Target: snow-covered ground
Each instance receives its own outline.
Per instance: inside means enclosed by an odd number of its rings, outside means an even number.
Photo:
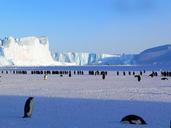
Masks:
[[[43,80],[43,75],[25,75],[1,74],[0,83],[0,127],[3,128],[169,128],[169,124],[171,119],[171,79],[164,81],[160,81],[160,76],[153,78],[148,77],[149,73],[143,74],[142,81],[138,82],[133,76],[124,75],[116,76],[116,72],[109,72],[105,80],[101,80],[101,76],[90,76],[86,74],[82,76],[80,75],[74,75],[70,78],[66,76],[61,77],[56,75],[48,75],[48,80]],[[119,123],[122,117],[129,114],[136,114],[144,118],[144,119],[148,124],[144,126],[128,125]],[[23,109],[25,101],[28,96],[34,96],[34,109],[32,118],[28,119],[23,119]]]

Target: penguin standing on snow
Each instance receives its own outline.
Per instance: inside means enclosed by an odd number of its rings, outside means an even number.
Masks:
[[[103,81],[105,78],[105,74],[103,72],[102,77]]]
[[[128,115],[124,117],[123,117],[121,121],[123,123],[132,124],[145,125],[146,123],[142,118],[136,115]]]
[[[44,80],[47,80],[47,74],[44,75]]]
[[[161,80],[168,80],[168,78],[164,77],[162,77]]]
[[[136,75],[133,77],[137,77],[139,83],[141,80],[141,76],[140,75]]]
[[[31,118],[32,114],[33,106],[33,97],[29,97],[26,101],[25,103],[24,110],[24,114],[23,118]]]
[[[154,72],[149,75],[152,79],[154,77]]]

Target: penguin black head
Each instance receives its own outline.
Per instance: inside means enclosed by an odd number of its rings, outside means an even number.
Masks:
[[[30,100],[33,100],[35,98],[33,97],[29,97]]]

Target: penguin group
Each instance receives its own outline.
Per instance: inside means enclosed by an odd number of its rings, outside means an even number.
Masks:
[[[122,118],[120,122],[123,123],[128,124],[145,125],[147,124],[145,120],[141,117],[137,115],[131,114],[132,115],[127,115]],[[24,107],[24,114],[23,118],[30,118],[32,117],[33,107],[33,97],[29,97],[26,101]],[[31,74],[44,74],[44,79],[47,79],[47,74],[58,74],[62,76],[64,75],[68,75],[70,78],[72,75],[72,71],[31,71]],[[135,72],[131,72],[131,71],[126,72],[124,71],[120,73],[118,70],[116,73],[118,77],[121,73],[121,75],[126,76],[127,74],[129,75],[133,75],[136,79],[137,77],[138,82],[140,82],[142,77],[143,73],[146,73],[145,69],[144,71],[140,71],[139,73]],[[100,71],[96,70],[98,71],[88,71],[88,74],[96,76],[101,75],[102,79],[104,80],[106,77],[108,73],[107,71]],[[161,80],[168,80],[167,76],[168,77],[171,76],[171,73],[169,72],[161,72]],[[84,75],[84,71],[73,71],[73,74],[76,75]],[[16,74],[27,74],[27,72],[23,71],[14,71],[11,73]],[[149,76],[153,78],[158,76],[158,73],[153,71]],[[4,72],[7,74],[10,72],[6,71]],[[2,72],[4,73],[3,70]]]
[[[108,73],[107,71],[100,71],[96,70],[98,71],[89,71],[88,73],[89,75],[93,75],[97,76],[101,75],[103,80],[105,80],[106,77]]]
[[[168,80],[168,77],[171,77],[171,72],[167,71],[162,71],[160,72],[161,80]],[[150,74],[149,75],[151,78],[156,77],[158,76],[158,72],[151,71],[153,72]]]
[[[161,76],[161,80],[168,80],[168,77],[171,77],[171,72],[167,71],[162,71],[161,74],[162,78]]]
[[[161,76],[166,77],[171,77],[171,72],[169,71],[161,71]]]
[[[120,122],[124,124],[128,124],[141,125],[146,125],[147,124],[145,120],[141,117],[140,116],[131,114],[132,115],[127,115],[122,118]],[[24,114],[22,118],[31,118],[32,117],[33,107],[33,101],[34,97],[30,97],[25,101],[24,110]],[[170,128],[171,126],[171,120],[170,122]]]
[[[159,76],[158,75],[158,73],[153,71],[150,75],[149,73],[149,75],[151,78]]]
[[[142,117],[135,115],[128,115],[124,117],[123,117],[120,122],[122,123],[129,124],[143,125],[147,124]],[[32,117],[33,107],[33,100],[34,98],[33,97],[29,97],[26,101],[24,107],[24,113],[23,118],[31,118]]]

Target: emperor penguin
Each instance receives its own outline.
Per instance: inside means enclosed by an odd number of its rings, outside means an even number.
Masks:
[[[105,78],[105,74],[103,72],[102,77],[103,81]]]
[[[24,110],[24,114],[23,118],[31,118],[32,114],[33,106],[33,97],[29,97],[26,101],[25,103]]]
[[[154,72],[149,75],[152,79],[154,77]]]
[[[168,78],[164,77],[162,77],[161,80],[168,80]]]
[[[142,118],[136,115],[128,115],[124,117],[123,117],[121,121],[121,122],[129,124],[134,124],[141,125],[145,125],[146,123]]]
[[[140,75],[136,75],[133,77],[137,77],[139,83],[141,80],[141,76]]]
[[[44,80],[47,80],[47,74],[44,75]]]

